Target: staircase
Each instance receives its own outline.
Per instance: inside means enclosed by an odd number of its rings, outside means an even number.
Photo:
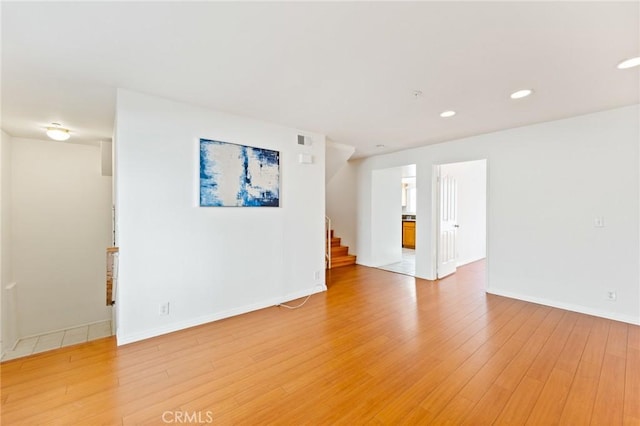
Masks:
[[[341,246],[341,238],[337,237],[334,237],[334,232],[332,229],[330,233],[331,266],[329,269],[343,266],[352,265],[356,264],[356,256],[348,254],[348,246]]]

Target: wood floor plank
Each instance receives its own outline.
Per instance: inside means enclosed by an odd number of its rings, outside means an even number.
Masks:
[[[511,303],[502,311],[497,313],[492,323],[496,327],[481,333],[471,327],[466,330],[471,333],[458,340],[448,340],[444,344],[433,349],[441,355],[439,363],[432,368],[417,382],[399,394],[392,397],[388,403],[375,415],[378,420],[388,423],[392,423],[398,421],[410,412],[416,404],[421,404],[427,394],[432,392],[469,358],[477,351],[478,358],[471,361],[471,366],[486,362],[486,357],[490,356],[491,349],[488,345],[482,348],[484,340],[476,338],[479,333],[487,337],[495,336],[508,322],[512,315],[518,311],[518,304]]]
[[[594,319],[591,326],[587,342],[583,351],[573,382],[566,400],[560,420],[561,424],[588,424],[590,421],[600,376],[601,368],[610,326],[610,321]]]
[[[496,371],[491,369],[491,360],[502,359],[502,363],[515,353],[522,344],[521,339],[513,345],[505,345],[527,321],[537,308],[531,305],[525,305],[519,311],[504,327],[490,339],[486,340],[482,347],[478,349],[480,352],[469,358],[439,386],[424,399],[421,405],[430,414],[424,419],[431,422],[435,420],[440,411],[446,409],[449,401],[462,391],[460,390],[469,383],[470,379],[479,374],[482,368],[486,367],[485,372],[488,376],[499,375]],[[479,355],[484,351],[484,355]]]
[[[383,423],[374,417],[379,410],[381,405],[385,404],[390,395],[394,395],[404,391],[409,384],[417,382],[423,375],[424,364],[418,365],[407,365],[396,368],[390,369],[386,375],[374,377],[370,382],[366,392],[358,398],[351,401],[352,404],[348,411],[340,413],[340,418],[337,422],[343,424],[355,424],[364,422],[369,423]],[[403,418],[402,421],[407,420]]]
[[[588,338],[591,318],[579,317],[558,358],[537,400],[526,423],[533,426],[543,424],[557,424],[562,414],[566,399],[574,379],[574,376]]]
[[[612,354],[605,352],[597,391],[594,403],[591,419],[592,424],[604,424],[615,425],[622,424],[623,416],[623,410],[619,408],[624,406],[625,371],[626,367],[625,359]]]
[[[529,376],[525,376],[510,397],[504,408],[496,419],[494,424],[499,425],[520,425],[525,424],[534,405],[537,399],[537,396],[545,384]]]
[[[563,311],[553,310],[552,309],[536,329],[518,353],[508,363],[494,383],[502,389],[506,389],[512,392],[517,387],[535,359],[553,332],[564,315]]]
[[[640,327],[487,294],[484,290],[485,265],[482,261],[463,266],[453,275],[438,281],[428,281],[356,265],[327,271],[328,292],[314,295],[299,310],[272,307],[120,347],[110,338],[0,363],[1,423],[9,425],[163,425],[163,413],[196,416],[210,415],[216,425],[254,424],[275,425],[305,424],[366,425],[462,424],[478,426],[496,424],[613,424],[636,425],[640,423]]]
[[[623,415],[623,425],[640,425],[640,327],[629,326],[627,338],[628,339],[626,365],[624,402]]]
[[[565,311],[561,320],[555,328],[528,369],[524,378],[514,390],[508,402],[501,413],[495,421],[499,424],[525,424],[552,369],[579,315]]]
[[[487,425],[492,425],[497,417],[503,410],[512,395],[511,391],[504,388],[494,383],[484,392],[480,393],[480,399],[470,409],[461,420],[458,424],[464,426]]]
[[[605,421],[609,424],[622,424],[623,416],[623,410],[618,409],[619,406],[624,406],[624,391],[625,387],[627,346],[627,324],[612,321],[609,331],[597,392],[595,399],[591,420],[593,424],[604,424]]]
[[[488,384],[494,383],[498,376],[502,374],[516,354],[520,352],[526,341],[521,338],[523,333],[529,334],[535,331],[548,314],[549,309],[540,306],[535,308],[534,313],[528,316],[527,320],[509,339],[500,349],[464,386],[442,410],[440,414],[434,419],[434,423],[451,422],[455,420],[454,424],[460,424],[468,417],[475,419],[482,417],[486,423],[490,423],[499,413],[501,408],[506,403],[506,399],[499,403],[500,397],[506,393],[503,388],[491,386],[491,390],[487,392]],[[488,392],[495,392],[487,397],[492,400],[491,404],[481,403],[478,410],[472,411]],[[453,417],[448,412],[455,412],[457,416]],[[459,399],[463,400],[461,405]]]
[[[623,416],[623,424],[628,425],[640,425],[640,349],[629,348],[627,354],[627,361],[626,366]]]

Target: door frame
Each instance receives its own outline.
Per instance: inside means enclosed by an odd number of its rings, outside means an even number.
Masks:
[[[490,261],[490,212],[489,208],[490,204],[490,187],[489,158],[475,158],[463,160],[443,162],[432,165],[432,173],[431,186],[432,190],[431,203],[431,238],[429,238],[432,251],[431,258],[431,263],[432,267],[431,272],[434,280],[438,280],[439,233],[440,221],[440,207],[439,203],[440,191],[440,183],[438,178],[440,173],[440,167],[450,164],[462,163],[480,161],[485,161],[485,257],[485,292],[490,288],[489,275]]]
[[[442,242],[441,234],[443,206],[442,205],[443,200],[442,193],[443,184],[442,179],[442,165],[434,166],[436,174],[435,178],[436,194],[436,201],[435,205],[436,217],[436,231],[433,238],[436,240],[435,271],[436,279],[440,279],[455,273],[457,270],[457,229],[455,231],[455,239],[454,244],[456,253],[454,261],[453,271],[442,275],[440,273],[441,264],[440,257],[442,250],[441,246]],[[456,221],[458,216],[457,208],[457,189],[455,194],[456,200],[455,205],[456,215]],[[455,225],[456,229],[458,224]]]

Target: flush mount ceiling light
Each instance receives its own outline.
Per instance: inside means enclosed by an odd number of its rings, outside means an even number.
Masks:
[[[52,123],[51,126],[47,127],[46,132],[47,136],[52,139],[58,141],[64,141],[70,139],[70,134],[68,129],[62,128],[59,123]]]
[[[640,65],[640,57],[635,57],[624,60],[617,65],[618,70],[619,69],[626,69],[638,66]]]
[[[510,96],[513,99],[520,99],[528,96],[532,94],[533,91],[530,89],[523,89],[512,93]]]
[[[440,117],[445,118],[454,117],[452,116],[456,115],[456,112],[452,110],[447,110],[449,111],[445,111],[440,114]]]

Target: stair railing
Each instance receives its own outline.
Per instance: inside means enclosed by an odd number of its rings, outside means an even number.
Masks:
[[[326,241],[325,254],[327,269],[331,269],[331,219],[327,216],[325,216],[325,225]]]

